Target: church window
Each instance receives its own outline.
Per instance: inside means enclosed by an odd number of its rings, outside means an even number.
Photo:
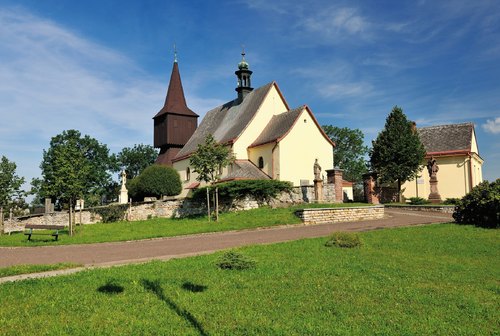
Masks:
[[[258,168],[263,169],[264,167],[264,161],[262,156],[260,156],[258,160]]]

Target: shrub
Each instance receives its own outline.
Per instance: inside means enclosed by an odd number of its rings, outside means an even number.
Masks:
[[[419,197],[411,197],[410,199],[409,197],[410,203],[410,205],[423,205],[431,203],[427,200],[423,198]]]
[[[102,220],[103,223],[107,223],[119,221],[124,219],[125,211],[127,210],[128,206],[127,204],[121,204],[119,205],[111,205],[104,207],[94,208],[93,211],[101,216]]]
[[[358,247],[362,245],[362,242],[358,235],[354,233],[339,232],[335,232],[330,236],[328,240],[325,244],[325,246],[330,247],[334,246],[338,247],[347,248],[351,248]]]
[[[443,204],[448,205],[456,205],[460,200],[460,198],[446,198],[444,202],[443,203]]]
[[[131,195],[136,199],[142,198],[147,196],[151,196],[159,198],[163,196],[172,196],[180,194],[182,190],[182,184],[178,173],[174,168],[160,165],[153,165],[146,168],[140,175],[129,182],[129,186],[131,190]]]
[[[219,268],[223,269],[232,270],[241,270],[254,268],[256,265],[256,261],[240,253],[233,251],[228,251],[221,256],[218,260],[216,264]]]
[[[481,227],[496,228],[500,227],[500,179],[498,179],[491,183],[485,181],[476,186],[456,204],[453,217],[457,223],[462,223],[473,224]]]
[[[226,182],[218,184],[219,196],[222,199],[241,199],[247,196],[251,196],[258,200],[265,201],[275,197],[282,192],[291,190],[293,186],[291,182],[286,181],[268,180],[235,180],[237,181]],[[206,187],[200,188],[194,191],[193,196],[194,199],[201,200],[205,199],[206,195]]]

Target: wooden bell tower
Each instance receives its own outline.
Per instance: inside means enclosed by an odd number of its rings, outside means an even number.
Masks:
[[[187,107],[178,66],[177,57],[175,56],[174,62],[164,106],[154,117],[154,148],[160,148],[160,152],[155,163],[170,166],[172,166],[172,160],[191,137],[197,127],[197,120],[199,116]]]

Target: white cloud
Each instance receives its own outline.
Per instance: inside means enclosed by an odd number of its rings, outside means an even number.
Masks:
[[[313,15],[309,16],[303,20],[302,25],[304,28],[312,32],[321,34],[325,37],[333,40],[342,39],[346,35],[364,35],[368,30],[370,25],[367,19],[358,14],[358,10],[354,8],[345,8],[331,7]]]
[[[366,95],[372,92],[372,84],[361,82],[356,83],[335,83],[323,86],[319,88],[319,92],[323,97],[332,98],[337,98],[337,99],[349,97],[361,97]]]
[[[487,132],[495,134],[500,133],[500,117],[498,117],[493,120],[487,120],[485,124],[482,125],[483,129]]]
[[[42,158],[42,151],[48,147],[50,138],[67,129],[76,129],[97,139],[115,152],[124,147],[139,143],[151,144],[153,128],[152,118],[163,105],[168,82],[155,80],[123,54],[92,41],[53,22],[19,9],[0,8],[0,129],[0,153],[17,163],[19,174],[29,180],[39,174],[38,166]],[[191,94],[189,106],[198,113],[199,109],[208,110],[216,100],[197,97]]]

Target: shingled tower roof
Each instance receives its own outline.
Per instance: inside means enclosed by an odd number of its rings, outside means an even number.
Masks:
[[[187,106],[180,75],[177,61],[175,61],[173,67],[168,88],[167,94],[163,108],[153,117],[156,118],[167,113],[171,114],[175,114],[198,117],[198,115],[190,109]]]

